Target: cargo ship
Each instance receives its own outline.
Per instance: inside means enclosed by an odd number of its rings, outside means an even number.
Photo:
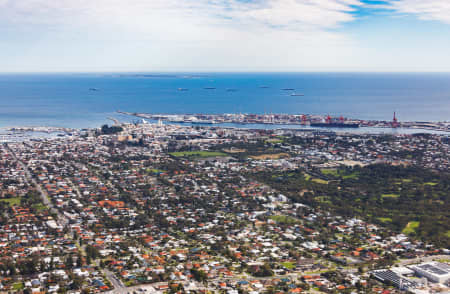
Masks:
[[[214,120],[193,120],[188,122],[191,122],[189,123],[196,124],[215,124],[219,123]]]

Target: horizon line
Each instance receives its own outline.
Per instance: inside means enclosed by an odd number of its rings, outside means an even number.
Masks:
[[[368,74],[373,73],[387,74],[391,73],[414,74],[450,74],[450,70],[426,70],[422,71],[418,70],[413,70],[409,71],[405,70],[396,70],[392,71],[386,70],[297,70],[244,70],[172,70],[105,70],[91,71],[87,70],[83,71],[73,70],[75,71],[63,70],[60,71],[56,70],[54,71],[0,71],[0,75],[17,74],[186,74],[186,73],[190,74],[221,73],[241,73],[243,74],[248,73],[255,74],[259,73],[263,74],[280,73],[292,74],[299,73],[359,73],[363,74],[368,73]]]

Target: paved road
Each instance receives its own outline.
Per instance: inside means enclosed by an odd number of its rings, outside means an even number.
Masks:
[[[22,167],[24,171],[28,181],[34,184],[40,194],[43,204],[49,207],[51,212],[55,213],[57,215],[59,224],[64,227],[68,225],[69,221],[67,217],[64,215],[57,209],[54,206],[51,202],[47,193],[41,186],[32,176],[30,171],[27,165],[18,158],[15,153],[10,147],[7,143],[6,145],[7,149],[8,149],[18,164]]]
[[[107,294],[128,294],[126,293],[132,294],[133,292],[138,293],[162,293],[162,291],[158,290],[156,289],[158,289],[160,285],[166,285],[169,283],[167,282],[157,282],[159,283],[145,284],[136,286],[119,288],[108,292],[104,292]],[[208,290],[214,292],[214,289],[205,287],[198,283],[194,283],[196,284],[188,289],[191,290],[197,291],[201,290]],[[182,282],[176,281],[184,285],[185,289],[188,287],[189,282],[182,281]],[[191,285],[192,286],[192,282]]]
[[[115,274],[110,271],[106,269],[105,268],[104,272],[107,278],[111,283],[114,288],[115,289],[107,293],[126,293],[130,291],[125,286],[115,275]]]
[[[124,294],[136,292],[137,293],[158,293],[159,291],[155,290],[161,285],[168,284],[168,282],[161,282],[141,285],[129,287],[125,287],[121,281],[111,272],[105,269],[104,271],[106,276],[111,282],[115,289],[105,293],[110,294]],[[220,278],[211,280],[207,280],[209,285],[221,282],[232,281],[237,282],[237,281],[253,279],[256,280],[269,280],[277,278],[284,278],[288,277],[291,278],[295,278],[299,275],[296,273],[280,276],[264,277],[260,277],[256,278],[254,277],[248,276],[244,278],[233,277],[227,278]],[[205,285],[196,282],[192,290],[208,290],[214,292],[215,289],[208,287],[203,286]],[[186,288],[189,282],[182,281],[181,284]],[[145,288],[145,291],[140,290]]]

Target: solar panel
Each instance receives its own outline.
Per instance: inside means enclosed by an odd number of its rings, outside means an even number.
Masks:
[[[417,283],[403,278],[398,275],[394,272],[390,270],[378,270],[373,272],[374,276],[377,278],[382,281],[389,281],[391,282],[399,288],[401,283],[403,287],[404,288],[413,288],[417,287]]]
[[[435,266],[429,264],[425,264],[423,265],[417,266],[421,269],[437,275],[444,275],[449,273]]]

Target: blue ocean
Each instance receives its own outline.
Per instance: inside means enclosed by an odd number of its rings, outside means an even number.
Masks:
[[[95,127],[111,122],[107,117],[114,117],[124,121],[132,119],[118,114],[117,110],[132,112],[163,113],[262,113],[317,114],[376,120],[390,120],[395,110],[400,121],[443,121],[450,120],[450,74],[352,73],[207,73],[147,74],[116,73],[112,74],[0,74],[0,127],[15,126],[56,126],[82,128]]]

